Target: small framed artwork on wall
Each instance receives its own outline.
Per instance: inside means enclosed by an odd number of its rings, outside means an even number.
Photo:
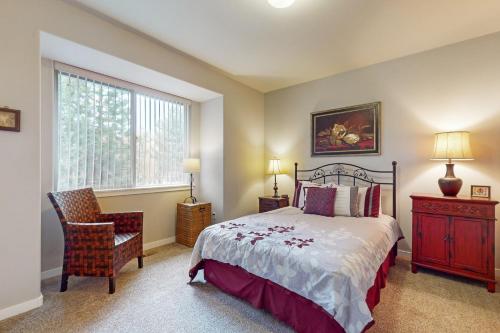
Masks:
[[[312,113],[311,116],[312,127],[311,132],[311,156],[358,155],[380,155],[380,118],[381,102],[376,102],[367,104],[346,107],[318,112]]]
[[[471,197],[480,198],[490,199],[491,197],[491,186],[479,185],[471,185]]]
[[[20,132],[20,112],[19,110],[15,110],[4,107],[0,107],[0,130]]]

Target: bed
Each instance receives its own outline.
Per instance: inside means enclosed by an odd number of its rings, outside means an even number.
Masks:
[[[255,307],[264,309],[299,332],[338,332],[357,333],[365,331],[374,324],[371,312],[380,299],[380,290],[384,287],[390,266],[394,265],[397,252],[397,241],[403,237],[396,218],[396,162],[392,163],[392,171],[372,170],[345,163],[335,163],[308,170],[300,170],[295,163],[295,185],[304,180],[322,183],[333,180],[339,185],[349,180],[354,186],[373,186],[377,184],[390,188],[392,200],[392,216],[382,214],[377,217],[354,217],[340,216],[330,217],[306,214],[298,207],[287,207],[265,213],[250,215],[208,227],[200,235],[193,250],[190,274],[191,282],[202,268],[205,280],[225,292],[245,300]]]

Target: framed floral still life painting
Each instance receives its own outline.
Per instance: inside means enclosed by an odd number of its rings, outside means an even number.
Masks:
[[[358,155],[376,155],[380,154],[380,122],[381,102],[376,102],[367,104],[352,106],[312,113],[312,139],[311,156]]]
[[[15,110],[3,107],[0,107],[0,130],[8,131],[12,131],[19,132],[20,130],[20,112],[19,110]]]

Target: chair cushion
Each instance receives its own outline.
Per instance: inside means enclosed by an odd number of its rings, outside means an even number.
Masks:
[[[137,232],[135,233],[121,233],[115,234],[115,241],[114,243],[115,247],[116,247],[139,235],[139,233]]]

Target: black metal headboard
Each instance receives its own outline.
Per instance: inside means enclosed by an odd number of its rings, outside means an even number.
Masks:
[[[298,163],[295,161],[295,184],[296,186],[298,181],[312,181],[323,180],[323,184],[328,180],[326,179],[336,181],[339,185],[343,179],[351,179],[353,186],[359,185],[372,186],[378,184],[392,187],[392,216],[396,219],[396,191],[397,187],[396,176],[396,171],[397,161],[392,161],[392,170],[373,170],[347,163],[333,163],[324,165],[316,168],[305,170],[298,169]],[[304,176],[299,177],[299,173]],[[393,179],[388,175],[391,174]]]

